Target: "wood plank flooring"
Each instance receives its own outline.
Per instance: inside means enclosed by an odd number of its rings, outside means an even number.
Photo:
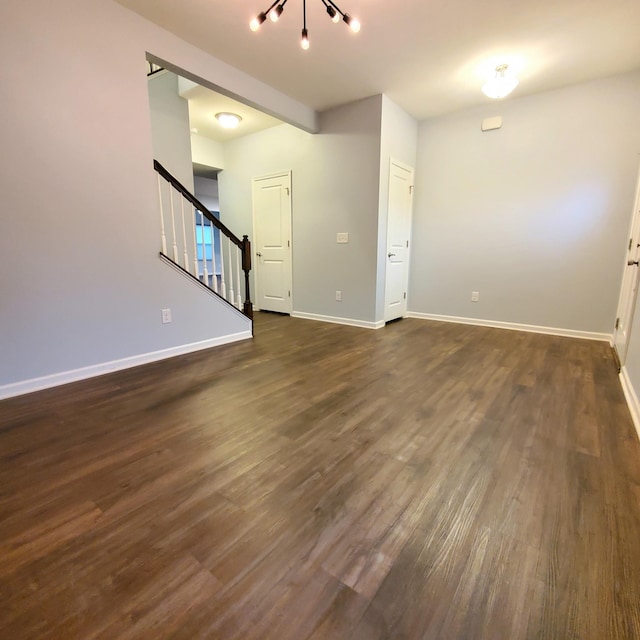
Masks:
[[[257,313],[255,339],[1,402],[0,407],[0,639],[148,639],[409,640],[638,640],[640,636],[640,448],[620,386],[608,344],[486,328],[406,319],[375,331]]]

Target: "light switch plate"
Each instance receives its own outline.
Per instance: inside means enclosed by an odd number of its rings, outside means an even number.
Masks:
[[[337,235],[337,243],[348,243],[349,241],[348,236],[348,232],[338,232]]]

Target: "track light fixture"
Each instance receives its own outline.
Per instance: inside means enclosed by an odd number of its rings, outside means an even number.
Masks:
[[[341,20],[355,33],[359,32],[361,27],[360,22],[348,14],[343,12],[332,0],[320,0],[324,5],[328,15],[333,22],[337,24]],[[261,12],[250,21],[250,29],[255,32],[265,22],[268,16],[272,22],[277,22],[283,12],[284,7],[288,0],[275,0],[265,11]],[[303,0],[303,25],[300,45],[304,50],[308,49],[310,45],[306,20],[306,0]]]

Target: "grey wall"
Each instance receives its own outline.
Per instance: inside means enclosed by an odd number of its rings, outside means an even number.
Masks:
[[[218,181],[217,179],[207,178],[197,176],[193,178],[194,184],[194,195],[211,211],[219,211],[219,196]]]
[[[380,159],[381,95],[369,98],[320,113],[320,134],[310,135],[287,125],[277,127],[227,143],[224,148],[225,168],[219,175],[221,219],[241,233],[252,235],[251,178],[292,170],[293,263],[293,307],[296,312],[373,322],[375,314],[378,198]],[[336,232],[349,232],[349,244],[336,244]],[[342,290],[343,302],[335,302],[335,290]]]
[[[178,94],[178,76],[168,71],[164,71],[149,77],[148,82],[150,117],[152,134],[153,156],[190,191],[193,192],[193,176],[191,142],[188,102]]]
[[[294,271],[298,275],[297,298],[294,302],[297,309],[319,314],[333,315],[367,321],[375,321],[380,139],[382,95],[370,98],[320,113],[320,133],[317,137],[315,148],[316,156],[309,169],[315,173],[309,198],[310,208],[299,232],[303,240],[301,249],[314,257],[312,261],[305,261],[305,253],[298,254],[299,268]],[[336,244],[336,232],[349,232],[349,244]],[[335,302],[335,290],[342,290],[342,302]]]
[[[251,178],[271,174],[293,170],[292,186],[294,223],[293,228],[293,254],[295,258],[297,244],[295,220],[302,213],[298,211],[298,191],[305,189],[305,158],[310,147],[313,136],[289,125],[284,124],[259,133],[237,139],[224,145],[225,169],[218,173],[220,219],[240,237],[245,234],[253,240],[252,201],[252,193]],[[256,291],[252,270],[250,283],[252,294]]]
[[[262,106],[283,118],[313,129],[316,119],[313,111],[191,46],[109,0],[43,2],[7,0],[0,5],[0,85],[3,89],[0,170],[0,386],[227,335],[237,330],[236,316],[199,292],[158,260],[158,213],[145,59],[148,53]],[[490,319],[609,333],[615,312],[640,147],[640,74],[632,74],[515,100],[423,123],[418,130],[417,183],[414,219],[410,308],[419,312]],[[379,96],[322,113],[320,135],[312,136],[286,125],[228,145],[229,166],[220,179],[237,188],[226,204],[224,185],[221,196],[222,217],[239,233],[251,232],[251,177],[293,169],[294,309],[313,314],[376,321],[379,290],[381,159],[393,137],[386,134],[385,115],[393,109]],[[640,383],[637,317],[627,367]],[[481,118],[498,114],[504,117],[503,130],[480,134]],[[160,309],[172,307],[174,323],[161,325]],[[334,234],[348,230],[351,243],[337,246]],[[480,304],[470,304],[470,290],[480,290]],[[335,289],[343,290],[343,303],[334,301]]]
[[[0,185],[0,386],[225,336],[248,325],[159,261],[159,228],[145,60],[147,50],[213,82],[226,83],[236,92],[249,94],[256,102],[287,111],[287,118],[316,121],[313,112],[151,24],[110,0],[43,2],[7,0],[0,5],[0,83],[2,94]],[[161,308],[173,309],[173,324],[161,325]]]
[[[533,96],[492,103],[488,106],[420,123],[419,129],[409,305],[410,311],[605,333],[612,332],[621,278],[621,266],[633,200],[640,141],[640,74],[632,73]],[[504,124],[501,130],[482,133],[480,127],[483,117],[502,115]],[[480,291],[480,303],[470,303],[471,291]]]
[[[380,173],[379,204],[378,245],[377,285],[376,304],[376,321],[383,321],[384,317],[385,283],[385,270],[387,262],[387,232],[390,162],[393,159],[415,168],[417,148],[417,138],[418,122],[387,97],[383,95],[382,100]]]

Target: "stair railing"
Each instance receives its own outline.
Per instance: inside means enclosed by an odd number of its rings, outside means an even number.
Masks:
[[[229,229],[155,159],[154,168],[157,173],[157,179],[161,229],[161,255],[195,278],[249,318],[253,318],[253,307],[250,296],[249,275],[251,268],[251,245],[247,235],[241,240]],[[244,302],[242,298],[241,284],[244,279]]]

